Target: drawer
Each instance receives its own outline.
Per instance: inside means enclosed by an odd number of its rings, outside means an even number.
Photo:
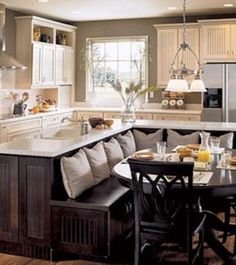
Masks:
[[[121,117],[121,116],[120,112],[105,112],[104,114],[104,118],[107,119],[120,119]]]
[[[152,114],[150,113],[136,113],[136,119],[147,120],[152,120]]]
[[[20,121],[8,123],[5,125],[7,129],[7,134],[12,133],[24,131],[30,130],[29,131],[35,128],[41,128],[41,118],[34,118],[36,119],[31,119],[23,121],[22,120]]]
[[[31,137],[33,138],[39,135],[40,135],[41,131],[41,129],[40,128],[36,128],[34,129],[28,130],[11,133],[8,133],[7,137],[7,141],[12,141],[18,139],[27,137]]]
[[[61,120],[60,114],[56,115],[55,115],[44,117],[43,116],[42,122],[43,127],[52,127],[58,124],[60,124]]]

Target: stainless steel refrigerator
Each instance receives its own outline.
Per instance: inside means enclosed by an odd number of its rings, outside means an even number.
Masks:
[[[203,95],[203,108],[202,121],[217,121],[236,122],[236,64],[205,64],[204,67],[203,81],[207,90]]]

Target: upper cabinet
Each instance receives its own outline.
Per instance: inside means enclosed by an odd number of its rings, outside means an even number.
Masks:
[[[160,25],[154,25],[157,30],[157,84],[161,86],[165,86],[170,78],[170,74],[169,71],[175,55],[179,47],[183,40],[183,29],[182,24],[164,24]],[[199,38],[200,32],[199,28],[200,28],[198,24],[193,23],[187,24],[186,33],[186,41],[199,58],[200,53],[199,44],[200,46]],[[193,55],[188,51],[186,52],[184,60],[188,65],[190,67],[198,69],[197,63]],[[177,58],[177,65],[179,65],[181,58]],[[188,79],[189,83],[192,80]]]
[[[199,22],[201,26],[201,57],[204,62],[231,62],[229,61],[236,62],[236,20],[232,19],[227,19],[225,20],[200,20]]]
[[[76,36],[76,27],[46,19],[32,16],[26,16],[22,17],[16,17],[16,58],[28,67],[26,71],[17,71],[16,84],[17,88],[53,88],[59,85],[69,84],[69,85],[74,83],[75,42]]]

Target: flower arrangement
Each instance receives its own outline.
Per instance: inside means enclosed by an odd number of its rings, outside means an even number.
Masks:
[[[113,86],[114,90],[118,92],[122,100],[125,104],[126,105],[130,105],[134,104],[135,100],[141,96],[144,95],[149,92],[154,92],[158,90],[159,88],[155,86],[152,86],[145,88],[144,87],[142,83],[143,82],[140,82],[136,84],[133,81],[129,83],[129,86],[124,89],[122,89],[122,86],[119,80],[117,78],[116,82],[112,83],[112,88]]]

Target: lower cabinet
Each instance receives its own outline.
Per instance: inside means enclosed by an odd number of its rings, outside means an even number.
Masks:
[[[19,239],[18,234],[19,236],[19,228],[18,207],[19,209],[18,202],[18,158],[14,156],[0,155],[0,240],[8,242],[15,242],[17,243]]]
[[[199,114],[200,115],[190,114],[153,114],[153,120],[162,120],[166,121],[170,120],[175,121],[200,121],[201,119],[201,115]]]
[[[20,157],[19,162],[20,166],[19,171],[19,188],[20,192],[19,196],[20,208],[20,220],[21,226],[20,239],[20,243],[32,245],[37,245],[50,246],[50,210],[51,188],[50,182],[52,169],[52,160],[44,158],[24,157]]]

